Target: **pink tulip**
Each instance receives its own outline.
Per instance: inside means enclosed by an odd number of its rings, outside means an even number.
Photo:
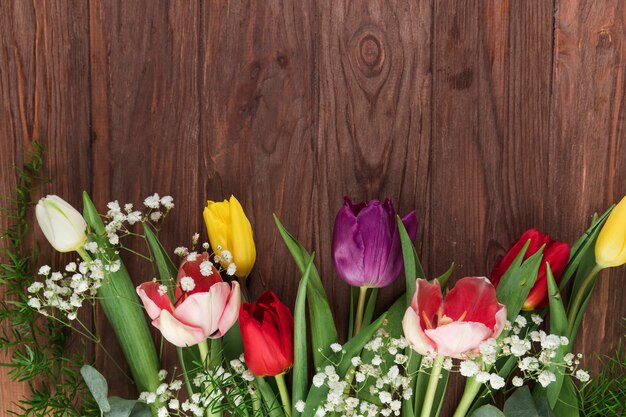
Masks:
[[[438,280],[431,283],[424,279],[417,279],[416,291],[402,321],[403,328],[406,339],[417,352],[423,355],[432,354],[461,358],[477,351],[481,343],[490,338],[497,338],[502,331],[506,320],[506,307],[497,301],[495,289],[486,277],[467,277],[459,280],[453,289],[448,292],[444,302]]]
[[[189,346],[197,344],[208,338],[218,338],[224,335],[237,320],[241,302],[241,296],[239,284],[235,281],[230,284],[223,281],[215,267],[208,263],[201,265],[209,260],[208,253],[198,254],[196,260],[187,260],[182,263],[177,278],[177,285],[174,305],[170,300],[164,287],[157,281],[143,283],[137,287],[137,292],[144,305],[153,325],[160,330],[164,338],[176,346]]]

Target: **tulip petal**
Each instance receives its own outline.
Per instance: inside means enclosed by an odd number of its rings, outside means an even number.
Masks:
[[[535,228],[532,228],[525,231],[518,239],[508,250],[504,256],[494,267],[490,278],[494,286],[497,286],[501,278],[506,272],[522,249],[526,243],[530,240],[530,243],[524,255],[524,260],[536,253],[544,244],[548,244],[551,240],[549,236],[544,234]]]
[[[507,321],[507,310],[505,305],[499,304],[500,308],[496,314],[495,319],[495,325],[493,330],[493,334],[489,337],[498,338],[504,329]]]
[[[435,343],[438,354],[457,358],[461,358],[466,353],[475,351],[479,347],[480,343],[492,336],[493,331],[481,323],[469,322],[455,322],[457,321],[432,329],[425,330],[426,336]]]
[[[492,331],[496,323],[496,313],[500,310],[500,305],[497,300],[495,288],[486,277],[465,277],[456,282],[455,286],[447,294],[444,303],[444,314],[454,320],[460,320],[470,322],[482,323]]]
[[[598,236],[595,247],[595,255],[598,265],[605,267],[612,267],[619,266],[626,263],[626,196],[613,208]]]
[[[428,338],[424,332],[420,322],[421,320],[413,309],[414,308],[408,307],[405,313],[402,322],[402,326],[405,337],[415,351],[422,355],[425,355],[434,351],[434,345]]]
[[[237,269],[235,274],[241,278],[247,277],[254,265],[256,258],[256,250],[253,235],[252,227],[239,201],[232,195],[229,202],[230,215],[229,220],[230,234],[231,238],[226,249],[230,250],[233,256],[233,261],[236,265]]]
[[[228,228],[230,224],[230,213],[229,204],[226,200],[222,202],[218,202],[208,201],[203,213],[204,218],[206,225],[210,243],[215,251],[219,245],[223,248],[228,248],[230,244],[229,239],[229,233]]]
[[[143,303],[147,313],[152,320],[157,319],[163,310],[173,312],[173,306],[166,292],[162,294],[158,291],[161,285],[159,282],[151,281],[143,283],[136,288],[137,293]]]
[[[342,280],[352,286],[361,286],[365,284],[364,275],[364,243],[359,230],[359,226],[348,201],[349,199],[339,211],[336,216],[333,234],[332,249],[332,260],[336,271]]]
[[[382,204],[376,200],[372,200],[365,208],[361,210],[357,217],[358,228],[364,244],[363,262],[364,268],[364,278],[366,286],[378,286],[377,283],[382,277],[387,278],[384,283],[388,285],[398,276],[388,278],[383,275],[386,266],[388,262],[392,244],[392,229],[390,225],[389,212],[389,208],[393,209],[389,200]],[[395,220],[395,214],[390,218]]]
[[[442,308],[443,300],[439,282],[435,280],[431,283],[426,280],[421,278],[416,280],[416,290],[411,301],[411,308],[419,315],[421,327],[423,329],[436,326],[438,316]],[[427,323],[425,319],[427,319],[429,323]]]
[[[234,324],[238,318],[241,305],[241,292],[239,284],[236,280],[231,283],[232,289],[226,305],[218,322],[217,328],[217,332],[210,336],[212,338],[218,338],[223,336]]]
[[[192,291],[184,292],[179,285],[177,285],[176,291],[176,300],[180,300],[185,295],[191,295],[200,292],[208,292],[211,286],[216,283],[223,281],[217,269],[213,265],[212,272],[209,276],[203,276],[200,270],[200,266],[203,262],[211,260],[207,252],[202,253],[197,255],[196,260],[192,261],[184,260],[181,264],[177,277],[177,284],[179,284],[181,279],[184,277],[190,277],[194,280],[195,286]]]
[[[188,297],[176,307],[173,314],[180,322],[202,329],[206,338],[218,330],[218,326],[219,320],[223,312],[230,293],[230,283],[222,282],[212,286],[209,292],[196,293]]]
[[[163,310],[160,316],[153,321],[152,324],[159,329],[165,339],[177,346],[182,347],[195,345],[206,339],[203,329],[183,324],[167,311]]]

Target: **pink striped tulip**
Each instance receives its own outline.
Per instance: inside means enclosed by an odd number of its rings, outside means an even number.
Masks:
[[[430,354],[461,358],[477,351],[481,343],[490,338],[497,338],[503,330],[506,320],[506,307],[497,301],[495,289],[486,277],[467,277],[459,280],[453,289],[448,292],[444,302],[438,280],[431,283],[424,279],[417,279],[416,291],[402,321],[405,337],[415,351],[423,355]]]
[[[184,260],[179,270],[174,305],[170,300],[165,288],[158,282],[154,281],[141,284],[136,289],[154,326],[159,329],[165,339],[177,346],[191,346],[199,343],[208,338],[218,338],[223,336],[237,320],[241,303],[241,296],[239,284],[235,281],[230,284],[223,281],[215,267],[210,264],[205,264],[201,267],[202,263],[210,261],[208,254],[203,253],[194,260]]]

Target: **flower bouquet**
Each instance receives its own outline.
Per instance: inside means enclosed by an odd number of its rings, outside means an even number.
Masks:
[[[175,207],[172,197],[155,194],[144,199],[142,207],[111,201],[104,213],[99,213],[88,195],[84,192],[82,213],[57,196],[45,196],[35,206],[38,223],[48,241],[58,252],[76,252],[77,258],[58,270],[41,265],[12,304],[2,307],[34,311],[51,323],[73,329],[95,344],[99,339],[80,320],[80,310],[88,305],[100,306],[110,322],[140,395],[135,400],[108,396],[107,382],[98,370],[84,362],[78,378],[67,370],[71,390],[84,383],[86,395],[73,391],[68,401],[59,406],[50,394],[36,407],[30,402],[21,405],[25,415],[180,416],[375,416],[438,417],[445,402],[455,402],[454,417],[519,416],[579,416],[578,387],[588,382],[589,374],[580,367],[582,357],[571,350],[600,270],[626,264],[626,199],[593,220],[590,226],[573,245],[553,240],[536,229],[526,230],[487,276],[454,277],[454,264],[440,277],[426,277],[413,244],[418,226],[415,211],[398,218],[390,200],[353,203],[348,197],[336,216],[332,244],[332,262],[338,277],[352,287],[349,323],[335,323],[314,256],[275,218],[277,229],[301,273],[298,288],[294,306],[286,306],[270,288],[257,297],[247,291],[246,279],[255,264],[256,252],[252,227],[240,202],[234,196],[222,202],[208,201],[203,213],[208,236],[206,243],[196,233],[184,247],[164,248],[158,237],[167,214]],[[382,314],[376,317],[378,293],[402,276],[407,290]],[[139,256],[152,279],[136,286],[124,265],[125,256]],[[460,400],[446,394],[447,381],[453,371],[465,378],[465,388]],[[173,369],[160,369],[162,346],[175,345],[180,363]],[[145,252],[137,252],[124,243],[128,239],[145,240]],[[339,340],[341,325],[348,325],[348,339]],[[154,341],[150,328],[158,329],[160,340]],[[28,371],[22,370],[17,379],[29,380]],[[568,303],[561,296],[571,290]]]

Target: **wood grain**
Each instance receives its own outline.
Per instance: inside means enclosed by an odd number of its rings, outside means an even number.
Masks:
[[[15,186],[11,172],[14,166],[20,166],[24,161],[23,149],[29,149],[33,140],[39,141],[45,149],[46,163],[43,174],[45,178],[63,178],[54,184],[44,183],[34,198],[50,193],[58,194],[73,204],[80,203],[80,194],[75,191],[88,188],[90,174],[89,163],[89,75],[87,35],[88,31],[87,6],[85,2],[7,1],[0,6],[0,40],[2,48],[0,52],[0,100],[2,108],[0,119],[0,142],[2,146],[2,195],[10,195]],[[17,384],[9,383],[3,374],[0,392],[0,404],[5,408],[15,409],[12,403],[18,400],[23,387]],[[43,245],[40,257],[52,266],[57,268],[68,263],[72,256],[54,253],[48,245]],[[81,320],[91,326],[90,312],[86,310],[81,313]],[[40,242],[44,236],[35,227],[33,239]],[[81,346],[77,337],[70,350],[78,351]]]
[[[0,193],[8,194],[16,180],[11,166],[23,163],[22,148],[38,136],[47,151],[46,175],[55,180],[40,193],[55,193],[80,206],[80,190],[89,190],[102,211],[111,199],[138,204],[150,193],[172,194],[177,204],[161,234],[167,250],[189,243],[194,231],[207,238],[201,211],[207,199],[220,200],[234,194],[240,199],[254,226],[259,260],[248,282],[253,296],[270,287],[290,306],[295,298],[298,273],[273,225],[274,211],[288,229],[316,254],[337,322],[346,325],[348,288],[335,276],[329,257],[334,216],[346,194],[357,200],[391,197],[399,214],[415,208],[419,221],[417,247],[429,276],[442,273],[453,259],[458,264],[454,277],[489,274],[493,264],[520,233],[533,225],[559,239],[571,242],[584,230],[594,211],[601,211],[626,194],[626,5],[620,1],[397,0],[331,1],[293,0],[153,1],[0,1]],[[588,355],[610,353],[624,333],[620,318],[625,316],[623,267],[602,274],[576,347]],[[124,364],[102,312],[93,327],[103,334],[104,347],[93,350],[97,367],[105,372],[115,395],[135,397],[133,385],[116,370],[104,349]],[[154,273],[144,261],[125,257],[137,283],[152,278]],[[21,388],[0,375],[0,404],[10,403],[19,395]],[[381,292],[380,305],[385,306],[404,289],[401,282]],[[51,253],[38,231],[33,236],[57,266],[68,259]],[[167,367],[175,365],[175,351],[166,348],[162,364]],[[449,396],[459,396],[463,381],[451,379]],[[141,240],[129,248],[145,251]],[[441,416],[452,414],[448,403]]]
[[[626,135],[626,3],[619,1],[596,3],[575,1],[560,3],[556,13],[552,103],[549,171],[550,221],[558,227],[564,239],[572,240],[584,228],[579,219],[588,219],[593,212],[600,212],[626,194],[626,182],[622,179],[626,171],[625,139]],[[625,306],[623,288],[624,268],[602,272],[582,325],[576,348],[584,352],[608,353],[615,349],[624,330]]]

